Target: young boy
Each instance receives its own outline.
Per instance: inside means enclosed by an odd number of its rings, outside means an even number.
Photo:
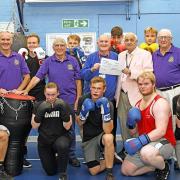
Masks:
[[[81,40],[79,36],[75,34],[71,34],[73,35],[69,35],[67,38],[67,44],[68,48],[67,49],[67,53],[75,57],[78,61],[80,67],[81,69],[86,60],[86,57],[83,50],[80,46],[80,42]]]
[[[110,50],[117,53],[118,54],[123,51],[125,50],[125,46],[126,45],[122,44],[123,34],[123,29],[121,27],[117,26],[116,26],[112,28],[111,31],[111,48]]]
[[[152,53],[156,51],[159,47],[157,43],[156,44],[157,35],[157,31],[156,29],[152,27],[149,27],[145,29],[144,32],[144,36],[145,42],[141,43],[139,47]]]

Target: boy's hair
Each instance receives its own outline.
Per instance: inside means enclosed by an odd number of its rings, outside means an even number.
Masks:
[[[75,40],[76,42],[77,40],[79,44],[81,40],[79,36],[75,34],[72,34],[67,37],[67,41],[69,41],[71,39]]]
[[[105,89],[106,85],[106,81],[104,80],[105,79],[99,76],[95,76],[97,77],[92,78],[90,82],[90,86],[91,85],[95,83],[103,83],[103,86]]]
[[[148,27],[144,30],[144,34],[146,34],[148,32],[155,33],[157,37],[157,35],[158,31],[156,31],[158,30],[153,27]]]
[[[156,82],[156,79],[154,73],[151,71],[145,71],[141,73],[137,78],[137,82],[138,82],[140,78],[147,79],[149,79],[152,83],[153,84],[157,83]]]
[[[111,36],[122,36],[123,34],[123,30],[120,26],[116,26],[112,28],[111,31]]]
[[[44,89],[44,93],[45,92],[47,88],[56,88],[58,93],[59,91],[59,89],[56,83],[52,82],[48,82],[50,83],[47,83]]]
[[[37,38],[38,42],[39,45],[40,41],[40,38],[36,33],[32,33],[26,36],[26,40],[31,37],[33,37]]]

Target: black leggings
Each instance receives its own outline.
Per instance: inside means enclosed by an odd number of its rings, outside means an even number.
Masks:
[[[40,140],[38,143],[38,150],[41,162],[43,167],[47,174],[48,175],[53,175],[57,173],[62,173],[66,172],[68,162],[69,158],[69,150],[71,142],[71,138],[67,136],[62,136],[58,138],[57,138],[55,142],[51,145],[42,143]],[[58,156],[56,157],[55,155],[57,152]]]
[[[114,135],[114,145],[116,148],[116,137],[117,123],[117,114],[116,101],[114,100],[110,101],[112,102],[114,107],[114,111],[113,124],[114,128],[113,126],[112,134]]]

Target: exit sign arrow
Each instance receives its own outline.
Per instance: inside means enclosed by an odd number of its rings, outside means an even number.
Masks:
[[[87,19],[63,19],[62,22],[62,28],[85,28],[89,27],[89,20]]]

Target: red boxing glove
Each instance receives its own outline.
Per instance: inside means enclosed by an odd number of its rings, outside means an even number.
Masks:
[[[121,52],[125,50],[126,50],[125,44],[117,44],[116,49],[116,51]]]

